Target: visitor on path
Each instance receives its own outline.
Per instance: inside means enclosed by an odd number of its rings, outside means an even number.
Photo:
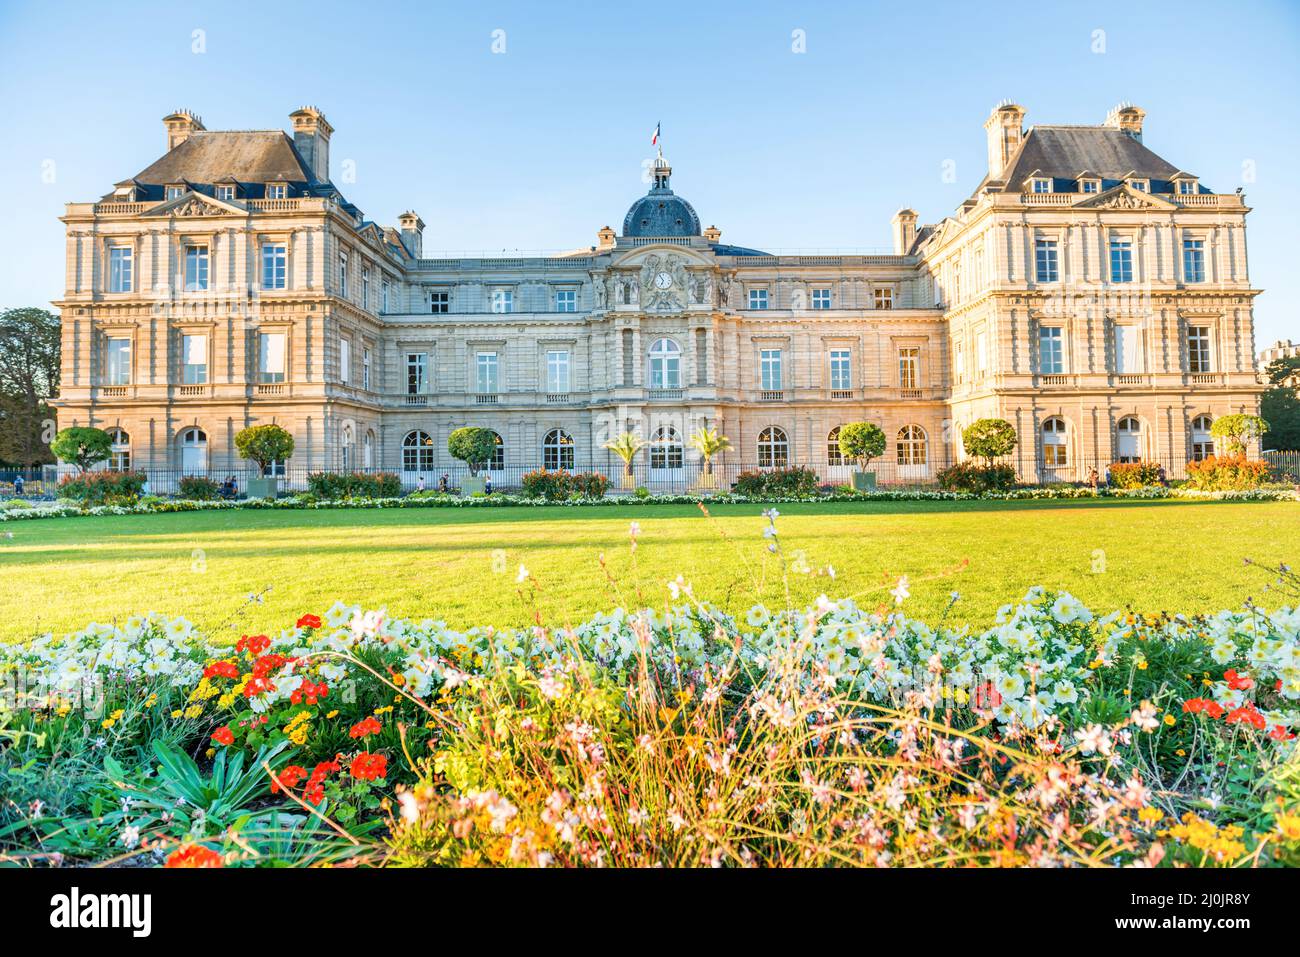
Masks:
[[[447,473],[443,473],[439,479],[438,492],[445,494],[449,492],[449,477]]]
[[[24,484],[22,476],[19,475],[14,478],[14,489],[16,497],[22,497],[24,490]]]
[[[417,491],[421,492],[425,490],[425,480],[422,474],[417,479]]]
[[[492,491],[492,481],[490,475],[485,476],[484,490],[485,494],[491,495]]]

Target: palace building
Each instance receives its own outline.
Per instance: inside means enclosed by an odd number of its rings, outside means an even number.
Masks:
[[[59,425],[98,425],[115,437],[111,467],[220,475],[241,470],[232,437],[246,425],[276,422],[294,433],[297,448],[286,470],[383,469],[429,480],[457,465],[446,453],[447,434],[464,424],[492,428],[501,439],[491,475],[505,485],[530,468],[619,468],[602,444],[627,428],[644,435],[644,483],[675,482],[698,464],[686,437],[704,423],[731,439],[723,460],[740,468],[811,464],[827,482],[847,478],[835,432],[844,422],[873,420],[890,438],[884,458],[872,464],[883,481],[924,481],[962,457],[960,428],[979,417],[1004,417],[1019,431],[1016,466],[1025,481],[1076,481],[1116,460],[1156,459],[1176,474],[1186,461],[1213,451],[1209,428],[1216,416],[1259,408],[1243,196],[1214,190],[1143,144],[1143,110],[1124,104],[1097,126],[1025,126],[1025,108],[1004,102],[987,119],[988,173],[954,214],[931,226],[904,208],[892,220],[893,252],[888,255],[781,255],[726,242],[671,185],[672,170],[660,154],[648,190],[587,249],[536,258],[427,258],[418,213],[404,212],[395,227],[371,222],[330,179],[331,124],[314,106],[290,114],[291,131],[210,131],[188,110],[165,116],[167,152],[96,202],[68,204]]]

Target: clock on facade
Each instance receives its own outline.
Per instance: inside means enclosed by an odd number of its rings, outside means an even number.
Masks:
[[[665,290],[671,287],[673,283],[672,276],[667,272],[659,272],[654,279],[654,284],[658,289]]]

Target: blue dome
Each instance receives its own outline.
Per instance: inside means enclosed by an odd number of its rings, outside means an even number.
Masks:
[[[654,184],[650,191],[632,205],[625,216],[622,235],[628,237],[685,237],[701,235],[701,224],[698,216],[689,202],[675,195],[669,186],[671,169],[661,157],[654,164]]]

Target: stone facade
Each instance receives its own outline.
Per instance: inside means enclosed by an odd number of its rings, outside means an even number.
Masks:
[[[425,259],[420,216],[406,212],[396,228],[372,224],[329,180],[330,125],[315,107],[291,114],[292,131],[210,132],[188,111],[167,116],[167,155],[97,202],[68,204],[60,425],[91,424],[118,432],[116,465],[221,475],[240,469],[232,436],[247,425],[276,421],[296,435],[293,469],[382,468],[431,478],[455,465],[445,452],[448,432],[465,424],[494,428],[503,440],[500,481],[537,466],[617,467],[602,443],[629,427],[658,442],[645,454],[651,480],[670,480],[695,457],[684,439],[700,425],[715,426],[734,443],[726,458],[737,465],[813,464],[827,481],[847,477],[829,436],[843,422],[879,422],[891,441],[879,469],[884,480],[924,480],[962,456],[957,430],[978,416],[1006,417],[1021,434],[1016,463],[1024,478],[1075,480],[1119,457],[1157,458],[1173,467],[1204,451],[1205,418],[1258,408],[1243,197],[1212,192],[1141,145],[1142,110],[1125,106],[1097,127],[1023,127],[1024,109],[1003,103],[987,121],[990,173],[954,215],[925,227],[905,208],[893,219],[894,255],[786,256],[725,244],[670,187],[671,168],[660,156],[650,191],[629,209],[620,234],[606,226],[590,248],[537,259]]]

